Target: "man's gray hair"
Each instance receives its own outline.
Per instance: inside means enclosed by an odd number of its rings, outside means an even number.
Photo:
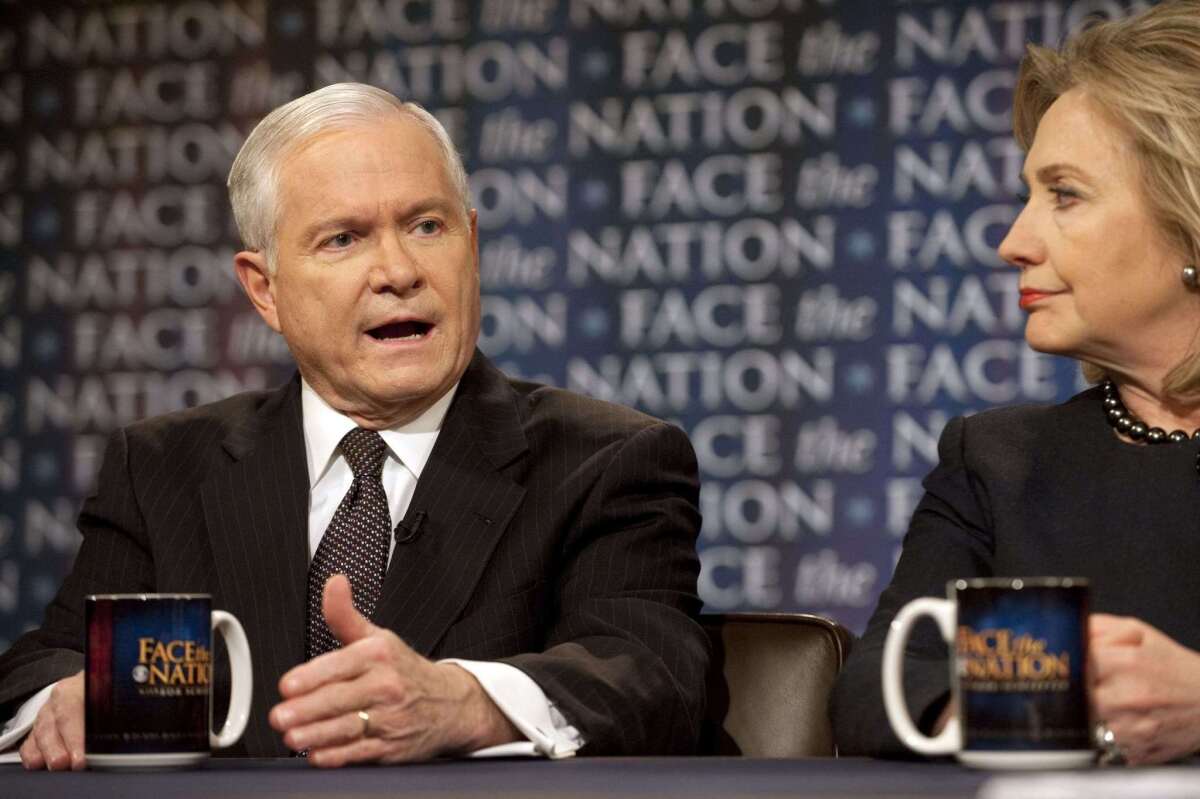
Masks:
[[[275,229],[278,213],[279,163],[287,151],[300,142],[322,132],[372,122],[395,115],[406,116],[428,131],[434,138],[442,151],[448,176],[459,197],[465,214],[469,214],[471,206],[467,176],[461,157],[440,122],[419,104],[402,101],[387,91],[361,83],[336,83],[306,94],[275,109],[260,121],[247,138],[233,162],[227,182],[234,217],[245,248],[265,253],[270,272],[275,270]]]

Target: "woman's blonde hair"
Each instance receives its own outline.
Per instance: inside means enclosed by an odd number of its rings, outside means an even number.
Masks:
[[[1143,193],[1151,213],[1170,244],[1200,269],[1200,0],[1173,0],[1129,18],[1095,24],[1074,35],[1058,50],[1029,44],[1021,64],[1014,93],[1013,123],[1016,140],[1026,152],[1031,147],[1039,121],[1053,102],[1069,90],[1080,87],[1131,138],[1139,166]],[[1163,392],[1180,399],[1200,399],[1200,351],[1194,343],[1192,352],[1173,368],[1164,379]],[[1083,363],[1084,375],[1093,382],[1105,376],[1099,366]]]

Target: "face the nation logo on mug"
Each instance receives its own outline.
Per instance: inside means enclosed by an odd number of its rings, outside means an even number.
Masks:
[[[906,745],[923,754],[955,754],[964,764],[986,768],[1064,768],[1088,765],[1094,760],[1085,681],[1087,651],[1088,583],[1083,578],[994,578],[951,581],[947,587],[948,599],[922,598],[905,605],[892,623],[885,645],[882,676],[886,711],[895,732]],[[913,624],[921,615],[933,616],[951,650],[951,687],[956,714],[937,738],[927,738],[915,728],[905,706],[901,678],[904,649]]]
[[[224,748],[239,740],[248,718],[252,684],[250,653],[241,625],[231,614],[212,610],[209,595],[173,594],[129,594],[125,595],[94,595],[86,597],[86,694],[85,749],[89,766],[104,768],[137,767],[173,767],[194,764],[208,757],[211,748]],[[224,634],[233,678],[228,716],[220,735],[210,732],[211,688],[213,680],[212,631]]]

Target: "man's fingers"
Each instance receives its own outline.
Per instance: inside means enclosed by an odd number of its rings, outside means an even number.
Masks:
[[[75,770],[82,770],[86,765],[84,740],[85,736],[84,724],[83,675],[80,673],[59,683],[54,690],[52,700],[47,707],[53,710],[53,717],[60,737],[70,757],[70,767]]]
[[[312,750],[308,754],[308,763],[323,768],[337,768],[350,763],[380,761],[386,753],[386,745],[383,740],[374,738],[357,739],[347,744]]]
[[[290,670],[280,679],[279,690],[284,699],[291,699],[311,692],[327,684],[353,680],[367,670],[371,661],[360,652],[358,648],[342,648],[319,656]]]
[[[347,712],[334,717],[288,730],[284,736],[284,742],[290,748],[296,751],[326,748],[348,744],[363,738],[363,722],[356,712]]]
[[[35,736],[30,731],[21,747],[19,752],[24,768],[31,770],[40,770],[46,767],[46,762],[37,743]]]
[[[83,671],[61,680],[51,689],[48,701],[39,709],[33,725],[19,751],[22,763],[26,769],[79,770],[85,767],[84,740]]]
[[[65,770],[71,767],[71,757],[60,736],[57,727],[52,721],[42,718],[44,711],[35,724],[31,733],[35,738],[47,768],[51,770]]]
[[[322,608],[328,627],[335,637],[345,646],[370,635],[375,629],[374,625],[354,608],[350,582],[344,575],[336,574],[329,578],[324,587]]]
[[[357,711],[369,705],[373,698],[363,680],[341,681],[330,682],[298,695],[276,706],[269,715],[269,721],[276,730],[282,732],[309,723]]]
[[[70,769],[79,771],[86,767],[83,718],[75,715],[60,722],[59,733],[70,758]]]

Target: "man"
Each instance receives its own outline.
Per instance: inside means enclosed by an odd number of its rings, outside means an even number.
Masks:
[[[252,646],[255,689],[251,721],[234,753],[262,757],[304,751],[317,766],[419,759],[518,742],[545,755],[686,753],[694,746],[702,715],[707,646],[696,621],[698,485],[694,455],[682,431],[635,412],[547,387],[507,379],[474,349],[480,323],[477,228],[461,162],[440,125],[421,109],[368,86],[339,83],[297,99],[267,116],[247,139],[230,172],[230,195],[246,248],[234,258],[239,280],[264,321],[284,336],[299,367],[299,377],[278,391],[253,393],[133,425],[114,434],[79,522],[84,540],[72,571],[37,629],[0,656],[0,715],[37,716],[20,750],[28,768],[83,767],[82,597],[113,592],[207,592],[242,621]],[[218,660],[217,696],[229,678]]]

